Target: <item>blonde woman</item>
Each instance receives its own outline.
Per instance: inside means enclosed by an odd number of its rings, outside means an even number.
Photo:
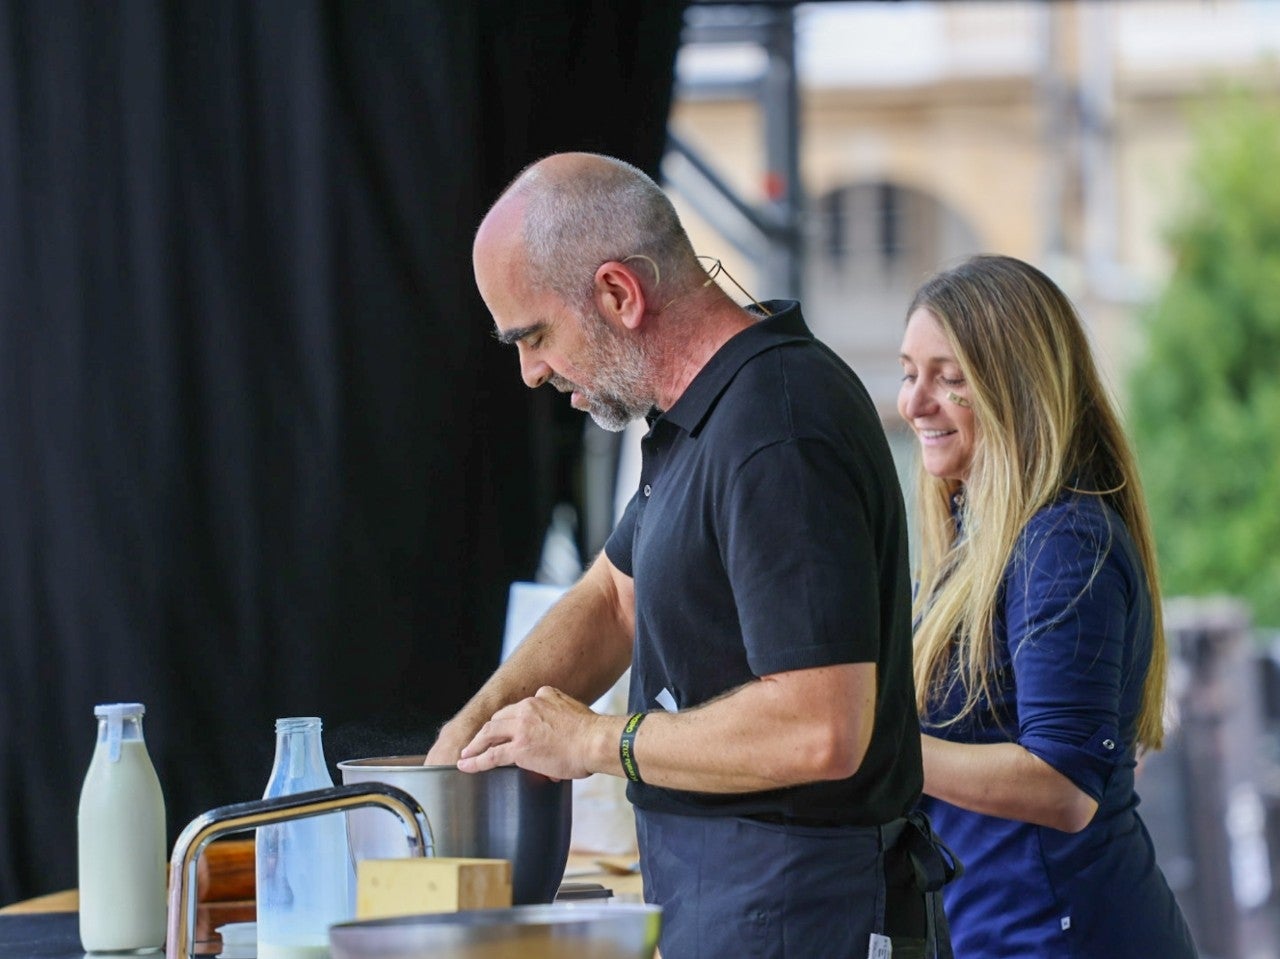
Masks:
[[[1134,789],[1135,757],[1161,745],[1166,658],[1151,532],[1131,450],[1098,375],[1079,318],[1063,293],[1041,271],[1013,258],[980,255],[927,281],[911,303],[900,359],[904,374],[897,406],[919,440],[918,526],[921,540],[915,607],[915,673],[925,772],[923,807],[966,870],[944,893],[957,959],[1012,957],[1193,957],[1196,951],[1182,914],[1157,864]]]

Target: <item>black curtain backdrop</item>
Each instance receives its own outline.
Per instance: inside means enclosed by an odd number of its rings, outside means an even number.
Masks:
[[[682,8],[678,0],[612,4],[546,0],[345,3],[16,0],[0,8],[0,730],[0,903],[75,885],[75,805],[94,742],[94,703],[142,700],[149,744],[167,799],[170,840],[200,810],[260,795],[270,771],[276,716],[321,715],[329,760],[425,749],[436,724],[456,709],[497,663],[508,582],[530,576],[581,427],[560,396],[525,390],[512,352],[497,345],[470,276],[470,237],[495,193],[527,162],[560,149],[612,152],[654,172],[661,156]]]

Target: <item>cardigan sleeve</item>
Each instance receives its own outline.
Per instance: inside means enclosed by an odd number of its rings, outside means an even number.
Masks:
[[[1133,758],[1133,744],[1121,738],[1122,699],[1131,682],[1141,683],[1143,676],[1126,676],[1126,664],[1131,662],[1130,607],[1144,589],[1128,551],[1120,547],[1119,519],[1092,505],[1078,508],[1058,506],[1039,514],[1023,535],[1005,582],[1005,618],[1016,688],[1019,743],[1099,801],[1114,768]]]

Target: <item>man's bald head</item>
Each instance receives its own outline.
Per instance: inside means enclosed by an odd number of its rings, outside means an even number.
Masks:
[[[688,238],[669,199],[646,173],[617,158],[587,153],[562,153],[547,157],[526,168],[501,195],[482,223],[476,244],[492,241],[499,230],[513,241],[516,228],[529,280],[538,288],[549,290],[571,304],[584,304],[591,298],[595,268],[605,261],[648,258],[649,266],[631,262],[650,284],[660,277],[659,287],[670,296],[683,291],[686,284],[704,279]]]

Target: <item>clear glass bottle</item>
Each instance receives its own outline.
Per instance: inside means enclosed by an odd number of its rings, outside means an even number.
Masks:
[[[88,952],[149,952],[164,949],[166,934],[167,840],[163,794],[143,738],[142,723],[145,708],[140,702],[96,705],[97,741],[80,796],[77,821],[78,849],[79,928],[83,948]]]
[[[257,828],[256,842],[257,959],[319,959],[328,955],[328,926],[353,918],[353,868],[349,851],[344,813],[334,813]],[[314,717],[279,718],[276,723],[276,755],[264,797],[270,798],[334,786],[323,753],[321,719]]]

